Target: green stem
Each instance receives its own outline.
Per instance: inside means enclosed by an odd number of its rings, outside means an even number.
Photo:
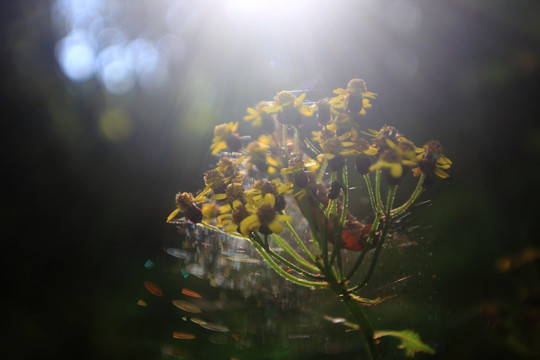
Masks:
[[[382,212],[384,208],[383,205],[381,195],[381,191],[380,187],[381,181],[381,175],[382,171],[379,169],[377,171],[376,169],[375,180],[375,192],[377,207],[378,211]]]
[[[400,214],[403,212],[413,204],[421,194],[423,192],[423,188],[422,186],[425,178],[425,174],[422,173],[420,176],[417,184],[414,191],[408,200],[403,204],[397,208],[393,210],[392,211],[392,216],[395,217],[395,216]]]
[[[325,159],[324,159],[320,166],[319,172],[316,179],[316,183],[320,183],[321,182],[324,175],[326,171],[326,168],[328,164],[328,161]]]
[[[313,202],[318,203],[318,199],[316,197],[309,188],[308,188],[304,197],[300,198],[297,198],[299,206],[307,221],[310,228],[313,239],[314,247],[317,251],[315,253],[320,252],[322,241],[321,237],[319,219],[313,217],[311,211],[310,204],[305,200],[308,196]],[[286,223],[289,229],[293,228],[287,221]]]
[[[304,140],[304,144],[305,142],[307,148],[311,150],[315,156],[321,153],[311,141],[307,138],[305,138]]]
[[[378,213],[378,205],[376,202],[375,196],[373,191],[373,187],[372,187],[370,178],[369,173],[364,175],[363,176],[365,181],[369,196],[371,205],[372,207],[373,213],[376,214]]]
[[[349,290],[345,287],[344,282],[339,282],[336,277],[327,273],[325,274],[329,281],[329,286],[336,294],[341,301],[343,301],[350,311],[364,336],[364,338],[368,345],[370,358],[374,360],[379,360],[381,358],[375,343],[374,334],[373,329],[365,312],[350,295]]]
[[[387,196],[386,212],[384,221],[384,225],[376,248],[370,266],[366,275],[364,279],[356,288],[361,288],[367,285],[373,273],[381,250],[390,226],[392,218],[391,217],[391,210],[397,189],[397,184],[389,188]]]
[[[385,213],[386,217],[390,218],[395,197],[397,191],[398,185],[393,185],[389,187],[387,195],[387,200],[385,209]]]
[[[310,263],[307,261],[299,254],[282,238],[278,234],[273,234],[273,237],[277,244],[293,258],[307,269],[318,272],[320,268],[318,268],[312,264],[315,263],[315,258],[298,236],[294,229],[289,222],[285,222],[286,225],[295,239],[302,248],[306,254],[312,262]]]
[[[279,262],[284,265],[297,272],[313,280],[323,280],[323,279],[320,274],[317,274],[311,273],[301,268],[283,257],[274,251],[270,249],[267,250],[268,255],[269,254]]]
[[[280,275],[296,284],[307,287],[314,288],[328,288],[328,283],[320,281],[310,281],[298,278],[292,275],[280,267],[267,252],[259,242],[255,239],[250,238],[251,243],[253,244],[259,253],[268,264]]]
[[[374,331],[364,310],[360,307],[356,301],[346,294],[342,297],[342,300],[348,308],[355,319],[364,335],[364,337],[368,345],[369,351],[372,359],[377,360],[382,359],[376,345],[374,337]]]

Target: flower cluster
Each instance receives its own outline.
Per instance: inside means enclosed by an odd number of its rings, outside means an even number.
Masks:
[[[431,140],[419,147],[400,133],[395,127],[386,125],[377,130],[363,128],[363,118],[378,95],[367,90],[366,83],[360,79],[352,79],[346,89],[335,89],[332,96],[316,101],[306,101],[307,93],[299,91],[281,91],[270,101],[262,101],[248,109],[244,120],[253,126],[251,136],[239,136],[240,122],[231,122],[216,126],[210,152],[219,158],[216,166],[204,174],[204,188],[195,195],[185,192],[176,194],[176,209],[168,216],[168,222],[179,216],[190,222],[222,232],[249,239],[269,265],[284,277],[300,285],[333,290],[342,301],[348,302],[350,307],[356,307],[352,299],[362,299],[354,294],[368,283],[393,220],[411,206],[426,187],[432,185],[436,178],[447,178],[452,163],[443,153],[441,143]],[[364,224],[352,214],[348,206],[357,199],[351,197],[348,168],[353,164],[357,172],[363,177],[373,216],[371,223]],[[393,206],[397,189],[407,175],[418,183],[409,198],[399,206]],[[353,286],[350,280],[371,249],[375,249],[363,281]],[[304,217],[310,231],[310,239],[302,239],[296,231],[291,214]],[[361,252],[351,268],[344,268],[341,258],[342,249]],[[279,235],[286,227],[303,252],[303,256],[284,241]],[[363,330],[372,355],[376,353],[373,332],[364,323]],[[270,235],[284,252],[283,256],[272,250],[268,243]],[[356,318],[362,309],[356,309],[352,312]],[[316,126],[316,131],[303,131]],[[430,347],[423,346],[419,351],[425,351]],[[293,205],[296,210],[288,212]]]
[[[220,157],[216,167],[206,172],[204,178],[205,187],[196,197],[187,193],[177,194],[177,208],[168,219],[181,215],[195,224],[202,221],[215,224],[221,230],[248,236],[254,232],[263,234],[280,233],[283,229],[282,223],[292,219],[284,212],[287,201],[297,201],[308,193],[310,210],[319,214],[303,214],[317,223],[321,222],[320,218],[326,216],[324,209],[329,206],[328,199],[335,200],[342,196],[344,184],[342,178],[343,168],[347,161],[351,161],[359,173],[365,176],[380,170],[389,185],[398,185],[407,174],[424,177],[431,183],[434,177],[446,178],[451,161],[443,155],[441,143],[429,140],[423,147],[417,147],[392,126],[383,126],[380,130],[362,129],[362,118],[372,106],[371,102],[378,95],[367,90],[366,83],[360,79],[352,79],[345,90],[340,88],[333,91],[335,96],[308,103],[305,101],[306,93],[280,91],[272,101],[261,101],[256,106],[248,108],[244,120],[251,123],[261,134],[254,140],[245,144],[238,132],[239,122],[231,122],[216,126],[211,147],[212,154]],[[359,222],[348,212],[342,230],[354,228],[354,233],[370,233],[358,228]],[[307,120],[318,123],[319,129],[302,139],[299,130]],[[331,184],[324,185],[327,172],[331,174]],[[345,241],[344,247],[357,248],[355,244]],[[335,217],[343,211],[338,203]],[[319,200],[324,191],[327,199]],[[198,208],[197,203],[203,203],[202,210]],[[292,194],[287,200],[285,194]]]

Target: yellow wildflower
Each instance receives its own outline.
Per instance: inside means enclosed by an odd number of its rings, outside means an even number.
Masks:
[[[292,217],[288,215],[284,215],[276,213],[275,205],[276,199],[274,195],[268,192],[261,200],[256,202],[255,206],[251,214],[242,220],[240,226],[240,232],[246,236],[255,231],[258,231],[266,235],[273,233],[280,234],[283,230],[283,226],[280,222],[288,221],[292,221]]]
[[[352,114],[357,114],[366,115],[366,109],[371,108],[371,104],[369,99],[376,99],[377,94],[368,91],[364,80],[360,79],[352,79],[348,84],[347,89],[337,88],[333,92],[338,95],[334,100],[335,108],[346,108]]]
[[[243,219],[244,219],[250,214],[243,203],[239,200],[235,200],[232,204],[232,208],[229,204],[221,207],[220,208],[221,215],[218,216],[218,221],[217,226],[224,229],[227,233],[232,233],[237,231]]]
[[[422,148],[417,148],[416,151],[418,153],[417,158],[419,167],[418,169],[427,175],[434,174],[441,178],[447,178],[450,176],[444,171],[450,168],[452,164],[452,161],[442,154],[442,145],[437,141],[432,140],[427,142]]]
[[[216,126],[214,130],[214,137],[212,141],[211,148],[213,156],[214,155],[225,149],[235,152],[239,151],[242,147],[242,140],[237,133],[238,126],[238,122],[229,122],[229,123]]]
[[[379,169],[385,170],[384,174],[388,182],[395,185],[400,182],[404,175],[404,170],[417,165],[417,162],[415,158],[415,147],[410,141],[403,140],[396,144],[387,138],[386,142],[389,148],[384,148],[382,152],[379,152],[376,163],[370,166],[369,170],[371,171]]]
[[[299,127],[302,123],[303,116],[310,117],[313,115],[315,108],[310,106],[304,105],[303,101],[306,95],[305,93],[297,97],[288,91],[282,91],[276,95],[274,99],[274,104],[266,108],[269,113],[277,113],[277,120],[283,124],[291,125]]]

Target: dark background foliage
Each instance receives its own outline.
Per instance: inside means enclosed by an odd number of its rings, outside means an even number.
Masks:
[[[168,85],[149,91],[138,85],[124,94],[110,94],[95,76],[83,82],[72,82],[62,71],[54,52],[62,33],[50,12],[54,2],[22,0],[3,3],[1,11],[1,101],[6,127],[2,132],[1,157],[3,183],[0,230],[3,243],[4,292],[2,298],[3,349],[10,358],[159,358],[159,351],[141,347],[133,337],[144,325],[137,321],[135,303],[141,288],[143,263],[158,251],[169,229],[163,221],[174,205],[173,196],[179,189],[195,191],[201,186],[201,176],[209,163],[208,148],[214,124],[241,119],[247,106],[272,97],[277,91],[305,84],[323,93],[345,85],[350,78],[361,76],[367,79],[369,88],[380,94],[366,120],[371,128],[391,123],[418,144],[430,138],[440,139],[453,163],[450,180],[439,182],[426,194],[433,204],[416,212],[413,219],[425,227],[431,240],[428,270],[438,278],[431,291],[440,305],[437,320],[425,329],[418,329],[437,350],[437,358],[531,358],[538,355],[540,304],[537,260],[509,272],[497,272],[496,261],[538,244],[537,235],[540,137],[538,97],[540,93],[540,7],[535,1],[414,1],[422,16],[421,27],[409,33],[391,27],[381,14],[385,4],[371,7],[360,1],[319,2],[323,9],[307,20],[311,30],[288,31],[287,25],[258,32],[259,18],[231,24],[220,8],[208,0],[199,3],[198,21],[184,36],[187,51],[180,62],[170,61]],[[114,19],[136,36],[142,27],[150,37],[163,31],[162,13],[147,2],[135,1],[130,13]],[[129,134],[115,142],[104,136],[98,120],[108,109],[120,109],[129,115]],[[409,76],[407,68],[390,71],[387,59],[395,48],[413,54],[413,74]],[[512,342],[517,338],[528,344],[524,351]],[[152,11],[157,15],[152,19],[143,15]]]

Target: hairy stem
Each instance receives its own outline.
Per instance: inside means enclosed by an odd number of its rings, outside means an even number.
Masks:
[[[397,189],[397,184],[389,188],[387,196],[386,211],[383,228],[376,248],[370,266],[366,275],[364,279],[356,288],[361,288],[367,285],[373,273],[381,250],[390,226],[392,218],[391,217],[391,210]]]
[[[425,178],[425,174],[422,173],[420,176],[414,191],[406,202],[392,211],[392,216],[394,217],[402,213],[407,209],[416,201],[423,191],[423,187],[422,186]]]
[[[299,254],[282,238],[278,234],[273,234],[273,237],[277,244],[292,257],[300,264],[309,270],[314,271],[320,271],[317,267],[312,264],[315,263],[315,258],[313,254],[309,250],[299,237],[296,232],[292,226],[289,222],[285,222],[285,224],[297,242],[302,248],[311,261],[313,263],[310,263],[307,261]]]
[[[279,266],[256,239],[250,238],[251,242],[255,247],[259,253],[268,264],[280,275],[296,284],[307,287],[314,288],[328,288],[328,283],[321,281],[311,281],[298,278],[292,275],[283,269]]]

